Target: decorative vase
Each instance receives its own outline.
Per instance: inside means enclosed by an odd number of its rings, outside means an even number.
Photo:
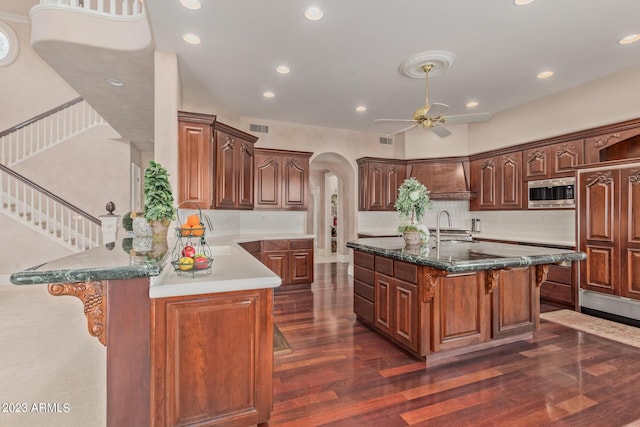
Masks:
[[[142,216],[136,216],[132,222],[132,228],[134,237],[152,237],[153,234],[150,223]]]
[[[405,231],[402,235],[406,245],[409,246],[416,246],[420,245],[421,242],[423,237],[422,233],[419,231]]]
[[[166,240],[170,223],[170,220],[163,220],[159,221],[155,220],[149,222],[152,232],[152,236],[153,240]]]

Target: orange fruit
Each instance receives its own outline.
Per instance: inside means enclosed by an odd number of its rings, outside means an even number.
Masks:
[[[196,236],[203,236],[205,230],[203,226],[199,226],[195,227],[192,227],[191,234],[191,235]]]
[[[191,228],[193,227],[187,223],[180,225],[180,232],[182,236],[187,236],[191,235],[192,231]]]
[[[187,225],[188,223],[191,227],[195,227],[200,226],[200,217],[197,215],[189,215],[187,219]]]

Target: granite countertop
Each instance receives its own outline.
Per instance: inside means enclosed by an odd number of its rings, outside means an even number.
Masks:
[[[439,253],[435,247],[435,239],[430,239],[429,244],[424,247],[415,248],[405,247],[403,238],[389,237],[387,238],[363,238],[347,243],[347,247],[369,253],[388,257],[455,273],[476,271],[514,267],[521,267],[540,264],[550,264],[565,261],[577,261],[586,259],[586,253],[554,248],[529,246],[487,242],[456,242],[442,241]]]
[[[200,272],[193,274],[186,272],[178,276],[170,262],[176,238],[171,238],[140,254],[130,251],[133,240],[127,237],[121,237],[118,241],[38,265],[11,275],[10,279],[13,284],[22,285],[64,283],[77,283],[98,280],[112,280],[151,277],[151,284],[149,292],[151,298],[276,287],[280,285],[281,279],[264,265],[244,250],[238,243],[261,240],[316,238],[314,235],[297,233],[266,233],[261,234],[218,236],[208,236],[206,240],[212,252],[212,273]]]

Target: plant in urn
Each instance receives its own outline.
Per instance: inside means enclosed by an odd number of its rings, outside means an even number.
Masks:
[[[402,233],[406,244],[414,246],[427,243],[428,237],[428,228],[419,222],[426,213],[426,209],[432,207],[427,188],[416,179],[412,177],[405,180],[399,188],[397,200],[394,206],[402,218],[404,222],[398,227],[398,231]]]

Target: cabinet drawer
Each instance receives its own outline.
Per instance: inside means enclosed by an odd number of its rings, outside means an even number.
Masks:
[[[400,280],[414,284],[418,284],[418,267],[417,265],[399,261],[394,261],[394,277]]]
[[[369,324],[373,326],[374,316],[374,306],[373,302],[367,300],[359,296],[354,294],[354,311],[359,318]]]
[[[313,249],[313,239],[299,239],[295,240],[291,240],[289,241],[290,249]]]
[[[573,304],[572,287],[569,285],[558,283],[551,282],[547,281],[542,284],[540,290],[540,297],[542,298],[564,303]]]
[[[572,284],[572,271],[571,267],[565,267],[553,265],[550,264],[547,276],[547,281],[570,285]]]
[[[384,274],[388,276],[393,277],[393,260],[385,257],[375,256],[375,271]]]
[[[262,242],[263,250],[267,251],[270,250],[288,250],[289,248],[289,241],[287,240],[267,240]]]
[[[374,270],[374,255],[358,251],[354,251],[354,265],[361,266],[370,270]]]
[[[365,283],[358,280],[354,280],[354,294],[362,297],[370,301],[374,301],[374,287],[371,285]]]
[[[354,279],[358,280],[367,284],[372,285],[374,284],[374,273],[372,270],[368,270],[359,266],[355,265],[357,266],[354,266]]]
[[[260,241],[257,241],[253,242],[246,242],[238,244],[248,252],[253,254],[256,252],[260,252],[261,250],[261,243]]]

